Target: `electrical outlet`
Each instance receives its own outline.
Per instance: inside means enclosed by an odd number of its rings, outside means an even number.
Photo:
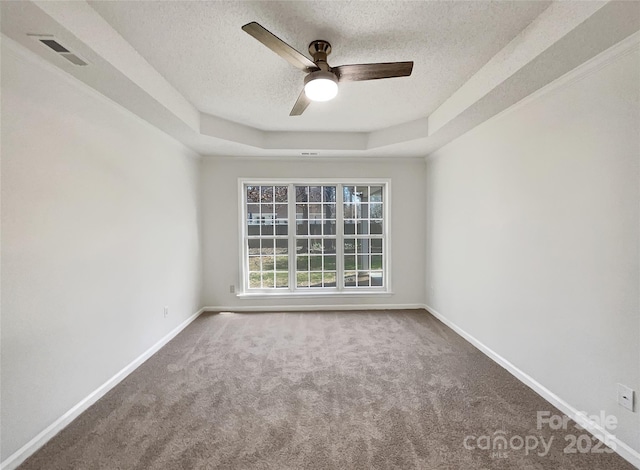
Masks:
[[[618,403],[623,407],[631,411],[634,411],[634,391],[629,387],[622,384],[618,383]]]
[[[235,285],[230,285],[229,288],[229,292],[233,294],[235,293]]]
[[[169,308],[170,307],[166,306],[164,308],[164,316],[165,318],[168,317],[169,313]]]

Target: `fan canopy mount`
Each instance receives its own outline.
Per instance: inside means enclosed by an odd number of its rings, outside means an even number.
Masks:
[[[309,44],[308,48],[309,52],[313,58],[314,63],[316,64],[324,62],[324,64],[327,64],[327,57],[331,52],[332,48],[330,42],[323,40],[314,40]]]

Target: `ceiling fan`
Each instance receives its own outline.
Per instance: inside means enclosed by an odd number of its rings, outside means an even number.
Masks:
[[[307,74],[304,80],[304,87],[291,111],[289,116],[296,116],[301,115],[312,101],[327,101],[332,99],[337,95],[339,82],[358,81],[411,76],[413,65],[412,61],[402,62],[344,65],[332,67],[327,63],[327,57],[331,52],[331,46],[329,42],[322,40],[315,40],[310,43],[308,49],[314,60],[312,61],[256,22],[252,22],[242,26],[242,29],[294,66]]]

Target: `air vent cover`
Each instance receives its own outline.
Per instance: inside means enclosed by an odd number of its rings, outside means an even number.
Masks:
[[[79,66],[83,66],[87,65],[87,63],[73,53],[62,53],[61,55],[74,64]]]
[[[84,66],[88,65],[88,63],[65,47],[57,40],[53,36],[49,35],[35,35],[31,34],[28,36],[31,36],[38,40],[38,41],[63,57],[75,65],[80,66]]]
[[[56,52],[61,53],[69,53],[70,51],[68,50],[59,43],[56,41],[52,39],[40,39],[40,42],[47,46]]]

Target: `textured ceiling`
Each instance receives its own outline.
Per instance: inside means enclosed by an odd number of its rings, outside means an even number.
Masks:
[[[265,130],[318,131],[373,131],[425,117],[430,114],[549,5],[547,1],[357,2],[300,1],[292,2],[226,2],[94,1],[89,4],[180,92],[202,112]],[[241,26],[255,20],[306,55],[307,45],[314,39],[326,39],[334,46],[328,62],[332,65],[411,60],[415,62],[412,77],[343,84],[337,99],[327,103],[313,103],[301,117],[289,117],[289,112],[302,87],[303,74],[241,30]]]

